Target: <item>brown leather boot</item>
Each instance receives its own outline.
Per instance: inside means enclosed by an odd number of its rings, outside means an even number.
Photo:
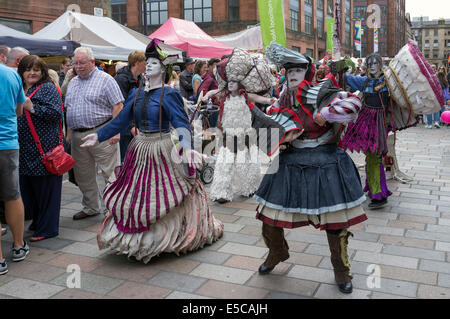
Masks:
[[[263,223],[262,230],[262,235],[264,240],[266,244],[269,249],[269,253],[267,258],[264,263],[260,266],[258,270],[260,274],[264,275],[270,273],[275,267],[279,263],[288,259],[289,257],[289,247],[284,237],[284,228],[276,227]]]
[[[345,229],[333,231],[331,230],[327,230],[327,236],[330,250],[331,254],[331,261],[334,269],[335,279],[340,291],[348,294],[352,292],[353,288],[351,280],[352,280],[352,276],[350,274],[350,264],[348,254],[348,237],[354,235]]]

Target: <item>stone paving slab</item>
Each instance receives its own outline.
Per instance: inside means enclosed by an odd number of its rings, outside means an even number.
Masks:
[[[225,223],[225,235],[218,241],[198,251],[179,256],[164,253],[155,257],[147,264],[131,261],[108,250],[98,251],[96,233],[104,218],[102,214],[76,222],[71,217],[81,209],[81,194],[77,187],[67,182],[63,183],[59,237],[30,244],[31,252],[25,261],[18,263],[10,262],[11,231],[3,238],[1,245],[10,270],[8,274],[0,277],[0,298],[105,299],[127,298],[188,299],[226,298],[295,299],[311,298],[356,299],[450,298],[450,147],[448,143],[450,128],[426,130],[421,126],[398,133],[396,150],[402,171],[415,178],[411,185],[388,180],[388,186],[393,193],[386,208],[374,211],[367,210],[368,200],[363,205],[369,220],[349,228],[354,235],[349,240],[349,254],[355,290],[352,295],[342,295],[336,287],[325,232],[309,227],[284,231],[290,247],[290,258],[276,267],[270,275],[262,276],[256,271],[269,252],[261,236],[261,222],[254,217],[257,203],[254,199],[236,196],[233,202],[221,205],[210,201],[211,209],[216,217]],[[67,289],[67,266],[75,264],[81,267],[82,289]],[[381,276],[380,287],[369,288],[368,281],[373,266],[379,266]],[[356,163],[364,163],[364,154],[350,154]],[[364,168],[360,168],[360,174],[364,183]],[[25,238],[29,238],[33,232],[25,231]],[[104,185],[100,175],[98,185]]]

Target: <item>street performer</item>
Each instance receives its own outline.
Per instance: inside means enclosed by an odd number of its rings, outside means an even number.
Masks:
[[[385,169],[383,163],[383,158],[388,154],[388,135],[391,131],[395,132],[417,124],[417,119],[409,113],[393,102],[389,89],[386,83],[382,60],[381,56],[377,54],[372,54],[366,60],[369,76],[361,76],[345,75],[346,82],[352,89],[361,91],[363,95],[363,107],[355,123],[349,123],[348,128],[343,139],[343,147],[349,151],[364,152],[366,156],[366,183],[363,191],[367,193],[372,202],[368,205],[369,209],[378,209],[384,207],[387,203],[387,198],[392,194],[387,187],[386,180]]]
[[[361,205],[365,200],[358,171],[348,154],[338,146],[342,125],[354,120],[361,107],[361,101],[357,96],[343,91],[336,87],[331,79],[326,79],[315,86],[310,86],[315,73],[315,68],[309,57],[287,49],[273,42],[267,49],[267,56],[277,65],[286,69],[287,87],[267,116],[256,107],[252,107],[253,125],[257,130],[259,146],[262,138],[261,128],[278,129],[280,138],[275,148],[268,141],[268,152],[270,156],[281,143],[286,147],[271,164],[280,166],[275,172],[270,166],[270,174],[266,173],[254,197],[259,203],[256,217],[262,221],[262,236],[269,249],[268,257],[259,268],[259,273],[263,275],[271,272],[277,264],[289,258],[289,247],[284,235],[284,228],[290,229],[310,225],[326,231],[336,282],[340,291],[344,293],[351,293],[353,289],[348,254],[348,239],[352,234],[346,229],[367,219]],[[295,131],[297,137],[291,140],[286,138]],[[267,135],[267,139],[274,140],[273,133]]]
[[[133,119],[139,132],[129,144],[123,165],[109,181],[105,188],[104,197],[108,212],[98,235],[99,248],[108,248],[148,264],[151,258],[165,252],[184,253],[198,249],[217,240],[222,236],[224,227],[222,223],[213,216],[208,203],[206,191],[200,181],[195,178],[194,168],[202,159],[201,155],[192,149],[190,125],[180,93],[164,83],[165,74],[171,74],[170,65],[173,57],[165,55],[158,46],[159,40],[154,38],[147,47],[145,54],[147,63],[145,90],[134,89],[127,100],[124,108],[115,119],[95,133],[89,135],[84,138],[82,147],[90,147],[115,135]],[[170,124],[177,130],[183,153],[189,165],[185,168],[173,141],[171,140]]]

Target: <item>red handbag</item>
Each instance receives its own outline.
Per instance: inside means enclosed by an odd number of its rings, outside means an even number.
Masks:
[[[60,120],[59,133],[59,138],[60,144],[56,147],[46,153],[42,149],[39,138],[37,134],[29,112],[30,111],[25,110],[26,118],[35,142],[42,159],[42,161],[47,171],[53,174],[60,176],[72,169],[75,164],[75,161],[72,156],[64,151],[63,142],[62,124]],[[42,85],[41,84],[34,92],[27,97],[31,98],[37,91]],[[61,97],[61,93],[58,89],[60,95]]]

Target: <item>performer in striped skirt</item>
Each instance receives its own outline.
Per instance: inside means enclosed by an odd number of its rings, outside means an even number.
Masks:
[[[137,89],[130,94],[121,113],[107,125],[84,139],[84,147],[93,145],[98,141],[103,141],[116,134],[134,119],[139,131],[128,147],[123,166],[118,169],[107,184],[104,193],[104,200],[109,212],[98,234],[98,243],[100,248],[109,248],[120,254],[125,254],[147,263],[153,257],[163,252],[173,252],[177,254],[198,249],[217,240],[223,233],[223,224],[212,215],[203,186],[195,177],[195,168],[201,161],[201,155],[191,149],[191,132],[188,118],[184,110],[183,101],[179,92],[164,84],[163,80],[166,72],[166,64],[170,62],[170,57],[164,56],[157,45],[158,39],[153,39],[146,49],[147,66],[145,90]],[[179,151],[172,141],[169,124],[177,130],[182,148]],[[184,164],[181,152],[189,165]]]

